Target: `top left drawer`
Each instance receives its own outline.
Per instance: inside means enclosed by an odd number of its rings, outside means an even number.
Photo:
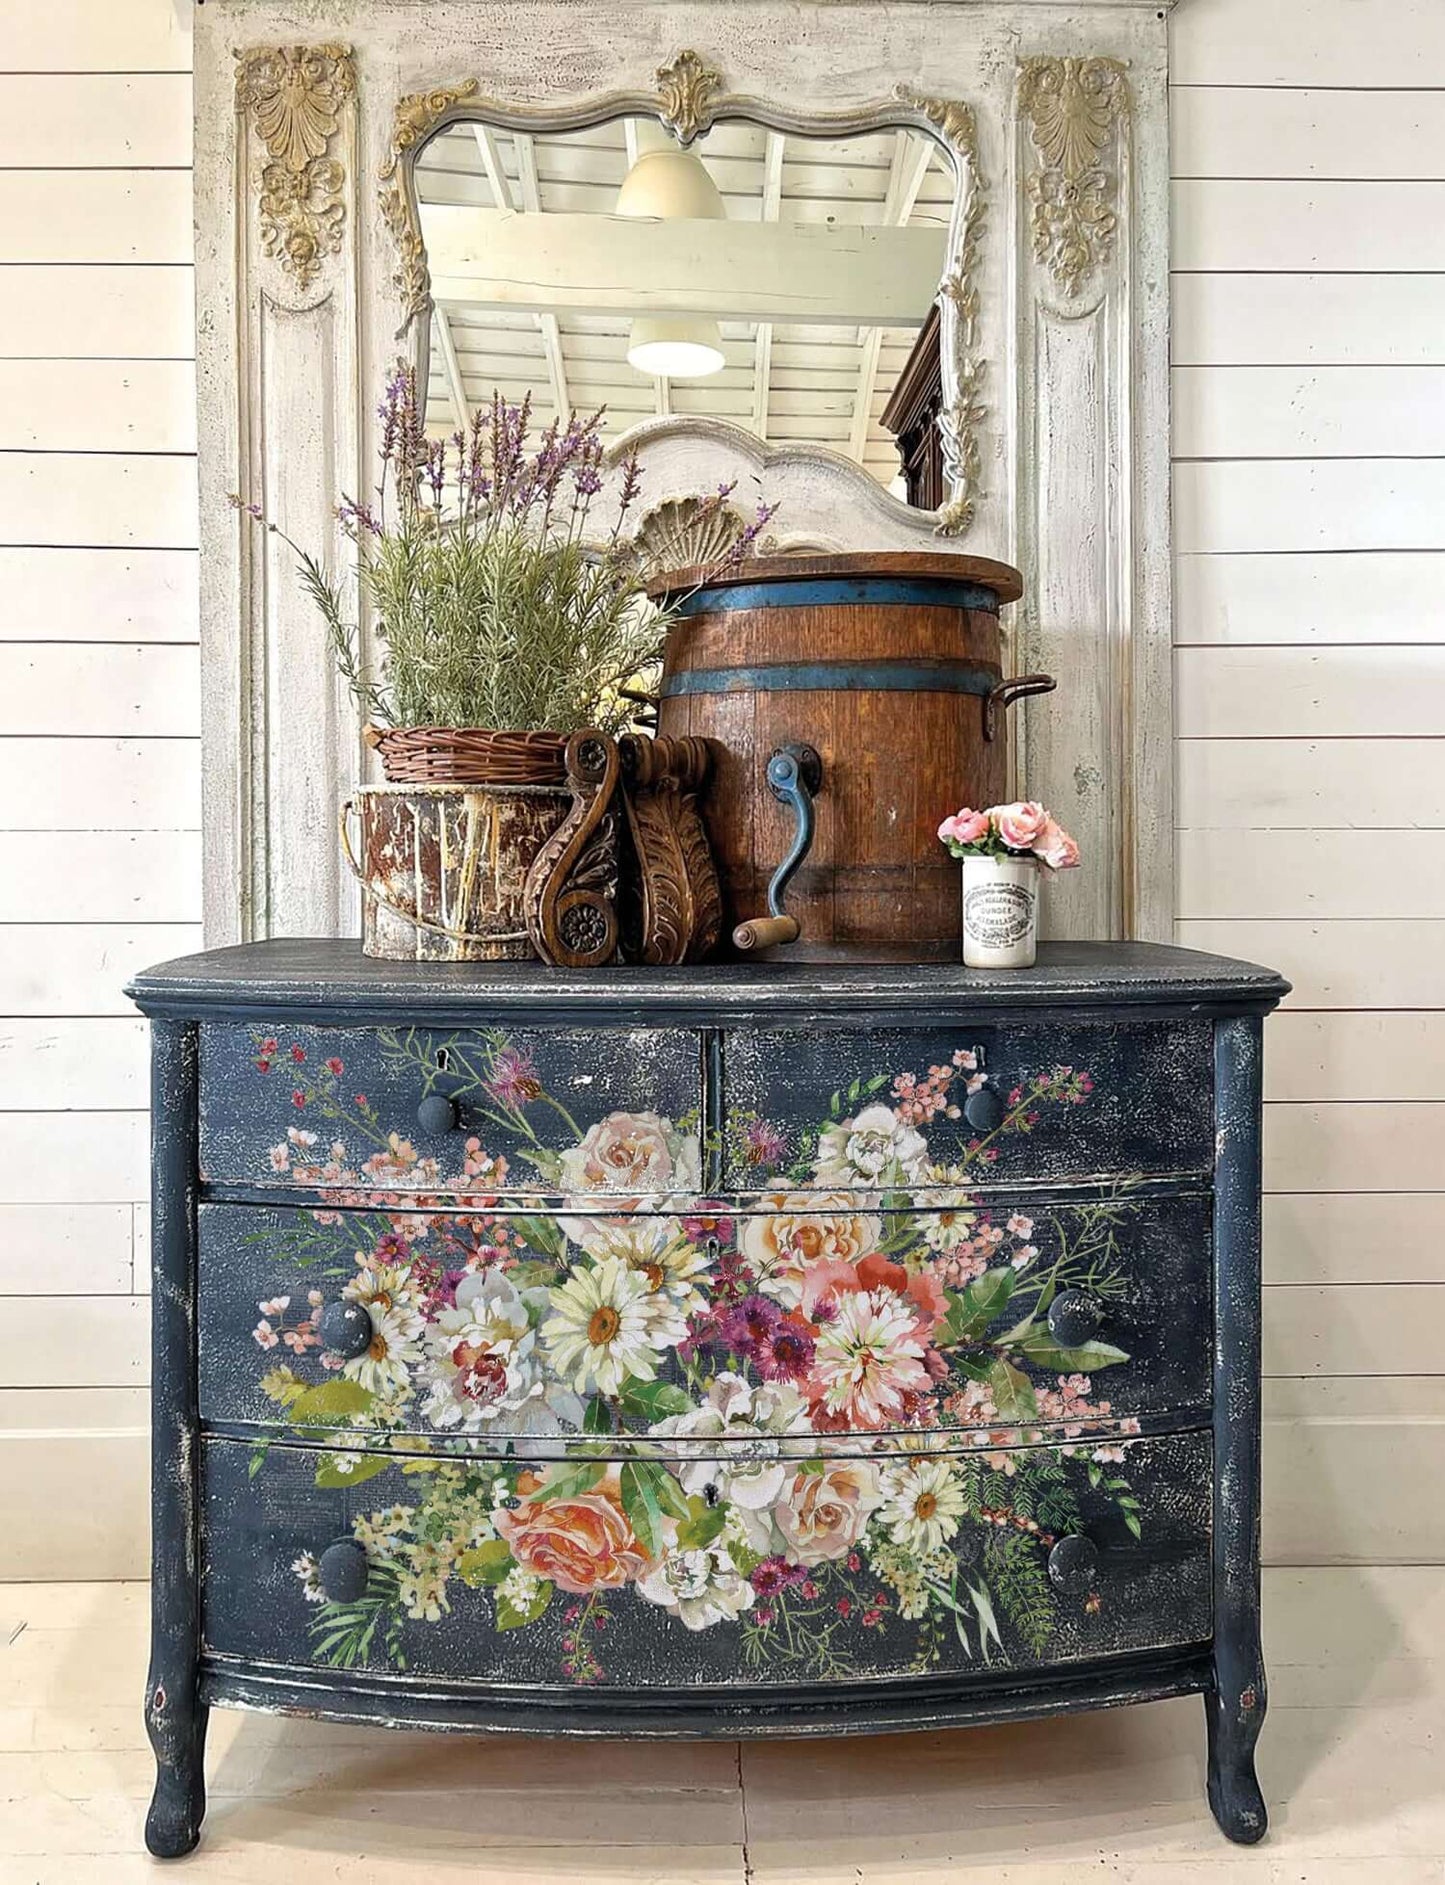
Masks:
[[[617,1029],[557,1030],[281,1027],[214,1022],[201,1028],[200,1160],[202,1181],[214,1185],[335,1192],[354,1204],[443,1196],[612,1194],[638,1200],[698,1191],[702,1060],[701,1039],[686,1030]]]

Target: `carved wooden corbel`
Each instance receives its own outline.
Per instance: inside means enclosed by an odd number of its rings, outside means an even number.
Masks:
[[[580,968],[603,966],[615,957],[619,936],[617,901],[619,869],[617,790],[620,769],[617,743],[594,728],[572,735],[566,750],[567,780],[573,794],[573,806],[560,827],[543,846],[529,871],[525,892],[527,924],[532,944],[544,961],[557,966]]]
[[[707,957],[716,946],[721,931],[721,897],[718,876],[697,801],[712,769],[707,741],[695,738],[648,738],[625,734],[619,742],[627,825],[635,881],[629,883],[624,912],[623,950],[629,959],[653,966],[696,962]]]

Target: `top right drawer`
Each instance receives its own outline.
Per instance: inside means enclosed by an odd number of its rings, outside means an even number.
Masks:
[[[834,1190],[914,1190],[924,1186],[1207,1174],[1214,1164],[1213,1025],[1207,1018],[1103,1017],[1096,1021],[955,1021],[924,1028],[739,1031],[728,1036],[724,1051],[725,1173],[729,1190],[764,1190],[782,1181]]]

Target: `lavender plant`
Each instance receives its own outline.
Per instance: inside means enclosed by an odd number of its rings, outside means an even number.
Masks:
[[[530,393],[517,405],[496,395],[447,439],[429,437],[413,369],[401,366],[389,381],[379,406],[381,475],[373,504],[345,497],[336,517],[356,549],[358,577],[383,654],[379,675],[367,665],[358,626],[348,615],[341,585],[322,562],[239,497],[231,501],[283,539],[297,556],[299,580],[323,619],[337,666],[365,717],[384,726],[429,725],[568,732],[590,724],[615,732],[634,711],[622,691],[657,661],[672,614],[648,602],[645,575],[623,531],[642,491],[636,452],[621,462],[617,518],[601,547],[588,540],[589,514],[603,483],[602,411],[546,425],[534,439]],[[713,575],[747,554],[776,507],[761,505]],[[734,486],[724,485],[704,502],[713,511],[724,505]]]

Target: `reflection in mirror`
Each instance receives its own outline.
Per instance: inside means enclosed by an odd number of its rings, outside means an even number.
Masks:
[[[476,121],[451,123],[420,151],[415,178],[435,304],[428,390],[428,425],[449,432],[460,408],[489,402],[494,388],[516,401],[530,388],[539,418],[606,405],[609,443],[640,421],[670,414],[727,421],[777,446],[822,447],[846,456],[903,499],[932,508],[938,501],[935,418],[940,401],[937,319],[928,320],[943,276],[955,187],[951,158],[920,128],[897,127],[839,138],[807,137],[741,121],[720,122],[685,151],[654,118],[627,118],[569,131],[513,132]]]

